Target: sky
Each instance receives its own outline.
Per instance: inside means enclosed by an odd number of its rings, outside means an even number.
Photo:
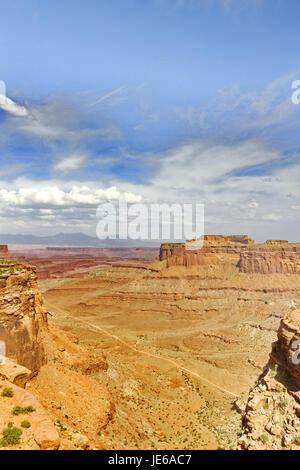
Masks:
[[[300,192],[299,188],[300,150],[300,104],[292,98],[300,84],[299,24],[300,0],[74,0],[0,0],[1,21],[0,42],[0,233],[18,233],[40,235],[81,232],[95,236],[97,223],[96,210],[99,204],[124,198],[129,202],[164,203],[202,203],[205,207],[205,233],[247,233],[258,241],[277,238],[299,241]]]

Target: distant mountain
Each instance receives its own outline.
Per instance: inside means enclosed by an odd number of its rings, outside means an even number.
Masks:
[[[53,246],[68,246],[97,247],[101,248],[112,247],[155,247],[160,245],[160,242],[150,242],[138,240],[122,240],[118,239],[114,240],[109,239],[105,240],[101,240],[96,237],[92,237],[81,233],[59,233],[53,236],[46,236],[24,235],[19,234],[15,235],[9,234],[0,234],[0,244],[18,244],[22,245],[31,244]]]

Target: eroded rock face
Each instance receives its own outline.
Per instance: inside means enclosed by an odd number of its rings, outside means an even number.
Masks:
[[[297,348],[300,337],[300,309],[290,311],[281,321],[278,333],[278,341],[273,346],[269,362],[256,384],[250,392],[244,416],[244,432],[238,443],[238,448],[251,450],[264,449],[279,449],[286,448],[300,450],[300,367]]]
[[[300,344],[300,309],[292,309],[282,320],[278,332],[278,341],[273,346],[271,356],[274,362],[278,364],[288,372],[294,380],[300,391],[300,355],[297,351]]]
[[[47,327],[47,320],[41,295],[38,288],[35,268],[21,264],[5,263],[0,272],[0,339],[6,343],[6,355],[35,373],[46,360],[42,340],[43,333]]]
[[[255,246],[241,252],[240,265],[240,271],[244,273],[251,273],[272,274],[276,273],[289,274],[300,274],[300,246],[294,245],[286,245],[282,246],[279,244],[277,245],[269,244],[267,245]]]

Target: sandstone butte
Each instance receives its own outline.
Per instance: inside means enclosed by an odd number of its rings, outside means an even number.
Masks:
[[[153,313],[151,323],[154,332],[157,317],[154,312],[158,305],[169,310],[168,317],[175,323],[179,318],[182,326],[192,321],[195,329],[200,314],[204,315],[204,327],[199,329],[199,338],[191,333],[180,342],[191,351],[204,347],[212,354],[211,345],[218,345],[215,359],[207,369],[207,376],[195,373],[190,368],[181,366],[174,353],[165,357],[173,367],[197,380],[205,381],[221,393],[228,393],[230,402],[242,414],[241,430],[233,436],[231,446],[238,449],[263,449],[300,448],[300,366],[293,364],[291,343],[300,338],[300,311],[293,300],[288,308],[288,296],[299,299],[300,244],[290,244],[285,240],[269,240],[264,244],[255,244],[254,240],[245,235],[233,236],[205,235],[201,249],[201,240],[191,240],[184,243],[162,244],[156,260],[148,266],[139,265],[128,267],[121,262],[108,271],[91,271],[91,278],[71,281],[72,289],[81,286],[83,295],[86,281],[88,297],[77,304],[70,304],[73,317],[59,309],[59,327],[49,319],[52,315],[44,306],[43,297],[38,286],[36,268],[19,260],[18,256],[10,254],[6,245],[0,246],[0,340],[5,342],[7,358],[5,364],[0,365],[0,395],[7,388],[12,389],[12,396],[0,396],[0,431],[10,422],[19,427],[24,419],[30,421],[31,427],[22,431],[21,441],[12,448],[19,449],[101,449],[110,448],[99,437],[116,422],[119,430],[126,429],[126,423],[115,410],[119,407],[116,397],[123,399],[127,392],[112,396],[112,389],[107,386],[95,377],[108,371],[108,359],[100,348],[80,341],[72,328],[78,320],[85,336],[84,316],[96,305],[99,312],[117,310],[118,322],[123,316],[127,327],[130,322],[129,311],[133,319],[136,310],[141,325],[147,325],[147,309]],[[234,383],[225,370],[221,355],[232,351],[237,355],[246,351],[235,331],[249,341],[247,348],[251,350],[257,341],[257,358],[265,359],[265,350],[271,349],[272,328],[265,326],[271,319],[273,327],[280,320],[277,342],[273,344],[269,358],[245,400],[242,396],[237,399],[239,383]],[[137,423],[139,440],[146,439],[148,431],[143,428],[144,419],[139,414],[137,419],[133,416],[132,434]],[[123,342],[124,347],[130,347],[134,362],[139,349],[132,345],[143,341],[147,347],[147,334],[136,333],[137,343]],[[35,411],[25,415],[15,416],[10,413],[15,406],[32,406]],[[225,308],[220,329],[212,330],[209,320]],[[45,290],[47,302],[56,308],[55,299],[60,290]],[[144,350],[152,360],[159,357],[152,348]],[[237,375],[246,365],[243,359],[237,359]],[[249,356],[247,367],[261,368]],[[96,298],[90,297],[98,284],[101,288]],[[170,378],[170,387],[177,387],[178,378]],[[158,436],[157,448],[164,445],[164,438]],[[67,284],[63,284],[59,294],[67,294]],[[258,336],[248,332],[252,327],[260,332]],[[114,344],[113,352],[115,361],[118,353]],[[259,320],[257,325],[249,320],[255,320],[255,314]],[[128,396],[135,393],[133,384]],[[109,334],[113,342],[118,336]],[[230,322],[230,328],[225,330],[226,322]],[[246,376],[239,382],[247,384]],[[216,376],[211,366],[218,368]],[[124,383],[128,391],[128,376]],[[256,309],[261,304],[261,313]]]
[[[253,240],[246,235],[242,236],[221,236],[215,235],[211,236],[207,235],[204,239],[203,247],[199,249],[195,249],[195,239],[184,243],[167,243],[161,245],[159,257],[161,261],[166,260],[168,267],[173,266],[191,266],[205,264],[208,259],[208,255],[224,255],[228,254],[235,257],[237,266],[242,273],[252,273],[271,274],[278,273],[287,274],[291,273],[296,274],[300,274],[300,244],[290,244],[284,240],[269,240],[264,244],[259,245],[255,244]]]

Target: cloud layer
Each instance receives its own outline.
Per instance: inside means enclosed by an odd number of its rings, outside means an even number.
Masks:
[[[175,108],[169,122],[187,128],[185,138],[170,138],[163,149],[153,143],[160,140],[160,134],[150,133],[150,144],[145,144],[147,125],[151,119],[147,110],[145,120],[139,124],[132,122],[132,134],[121,129],[111,110],[103,107],[117,95],[122,95],[125,87],[120,87],[95,99],[94,94],[87,93],[73,101],[54,96],[41,104],[28,104],[28,114],[19,119],[7,113],[0,123],[0,149],[10,164],[3,165],[0,175],[0,224],[4,227],[9,226],[12,233],[18,232],[44,234],[60,231],[81,231],[95,235],[97,206],[103,202],[117,202],[120,197],[129,202],[162,203],[205,203],[205,231],[213,233],[248,233],[262,241],[266,238],[289,238],[297,241],[298,233],[300,198],[298,177],[300,167],[297,134],[292,133],[300,122],[299,108],[291,103],[291,85],[296,73],[271,82],[262,91],[243,94],[234,89],[220,90],[216,100],[200,108]],[[285,140],[288,134],[291,147],[287,147]],[[283,127],[285,131],[282,141],[280,131]],[[15,158],[15,147],[21,157]],[[158,117],[157,129],[161,125]]]
[[[255,140],[249,140],[236,144],[218,144],[206,141],[196,141],[173,148],[164,153],[147,155],[157,169],[145,184],[141,184],[114,179],[111,186],[101,189],[96,181],[87,181],[83,184],[78,181],[51,180],[41,182],[22,178],[9,183],[0,182],[0,199],[1,207],[0,216],[11,219],[10,227],[17,229],[21,221],[30,221],[30,231],[35,226],[39,232],[45,227],[69,229],[76,223],[76,228],[94,234],[96,223],[96,209],[99,204],[106,201],[115,202],[121,197],[130,203],[142,202],[149,203],[205,203],[206,232],[240,233],[245,232],[253,236],[253,226],[261,240],[269,235],[280,238],[288,230],[290,238],[296,239],[299,219],[300,193],[298,178],[300,163],[296,160],[287,161],[284,156],[263,142]],[[268,169],[271,163],[272,170]]]

